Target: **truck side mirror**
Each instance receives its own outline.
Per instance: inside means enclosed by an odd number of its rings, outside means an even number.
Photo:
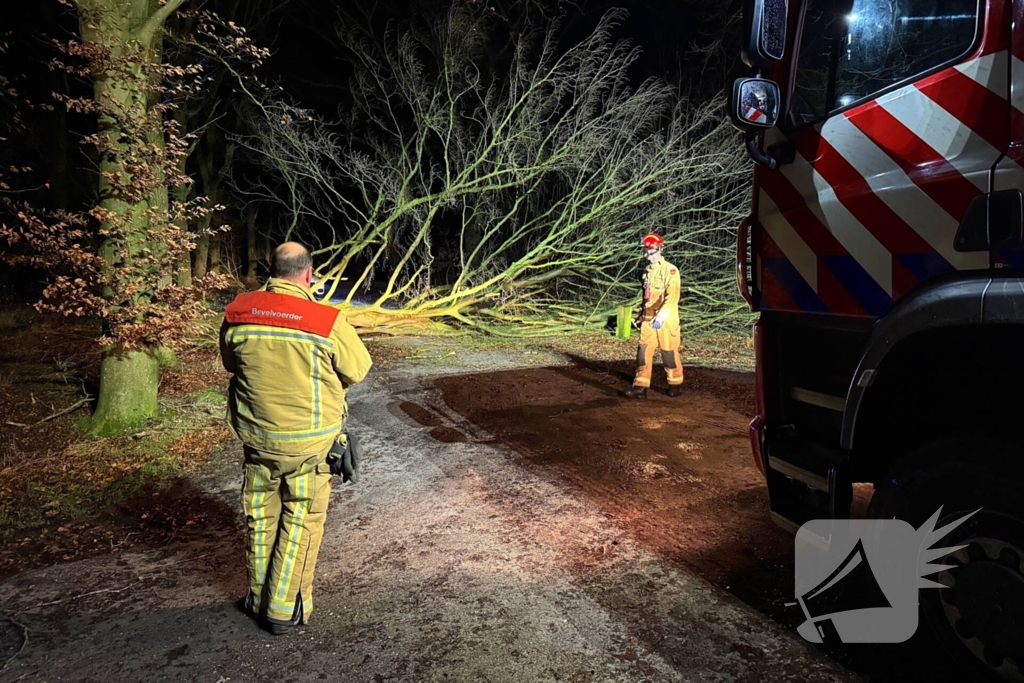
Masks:
[[[780,90],[778,85],[770,80],[759,78],[739,78],[734,82],[729,111],[731,123],[741,131],[747,132],[774,127],[778,120],[780,108]]]
[[[759,78],[739,78],[734,83],[729,109],[730,120],[733,126],[744,132],[747,151],[750,158],[758,164],[774,171],[782,163],[791,162],[792,159],[777,158],[770,153],[766,155],[757,148],[757,131],[774,127],[778,120],[780,108],[780,90],[777,84],[770,80]]]
[[[766,62],[780,62],[784,56],[788,16],[788,0],[751,0],[747,6],[744,16],[746,33],[746,44],[741,54],[742,62],[755,69]]]

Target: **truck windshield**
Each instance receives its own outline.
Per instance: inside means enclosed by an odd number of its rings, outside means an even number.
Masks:
[[[830,113],[965,55],[974,43],[979,23],[979,0],[807,0],[794,79],[793,97],[789,115],[791,125],[798,126],[820,120]]]

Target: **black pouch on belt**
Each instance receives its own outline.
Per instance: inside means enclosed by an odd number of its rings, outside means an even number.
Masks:
[[[359,474],[359,467],[361,452],[357,439],[354,434],[343,433],[333,444],[327,460],[333,475],[341,475],[344,483],[350,482],[358,484]]]

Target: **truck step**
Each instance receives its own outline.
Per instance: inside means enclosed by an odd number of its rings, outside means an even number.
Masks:
[[[845,411],[846,403],[846,397],[829,394],[798,387],[792,387],[790,393],[792,399],[799,402],[842,413]]]
[[[811,519],[827,519],[846,517],[849,513],[852,492],[852,488],[844,475],[846,460],[844,453],[805,442],[794,441],[772,444],[766,449],[767,479],[769,496],[773,518],[778,525],[793,531]]]
[[[818,472],[801,467],[798,465],[783,459],[770,455],[768,458],[768,464],[771,469],[793,479],[801,482],[814,489],[825,492],[829,491],[828,471]]]
[[[842,466],[846,463],[845,455],[840,451],[831,450],[812,443],[795,440],[789,443],[774,443],[768,452],[768,465],[772,469],[819,491],[829,491],[830,472],[834,467]]]

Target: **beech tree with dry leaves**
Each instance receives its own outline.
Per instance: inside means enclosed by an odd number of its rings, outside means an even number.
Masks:
[[[208,311],[201,299],[204,291],[225,284],[215,275],[182,286],[175,277],[178,266],[195,246],[196,232],[187,230],[216,208],[199,198],[171,203],[170,192],[193,182],[182,170],[194,138],[181,134],[172,112],[183,101],[198,95],[208,82],[202,66],[164,63],[165,23],[180,8],[184,0],[56,0],[78,12],[81,38],[61,43],[62,56],[52,66],[93,82],[92,97],[60,97],[56,105],[95,117],[95,132],[82,141],[95,150],[97,203],[86,211],[44,211],[0,188],[6,215],[0,228],[0,239],[7,244],[1,255],[7,263],[29,265],[50,276],[37,309],[66,315],[98,318],[103,324],[99,396],[87,431],[94,435],[118,433],[156,415],[160,360],[199,335],[198,324]],[[229,26],[236,34],[229,40],[212,37],[212,44],[225,44],[257,61],[264,54],[253,47],[239,27]]]

